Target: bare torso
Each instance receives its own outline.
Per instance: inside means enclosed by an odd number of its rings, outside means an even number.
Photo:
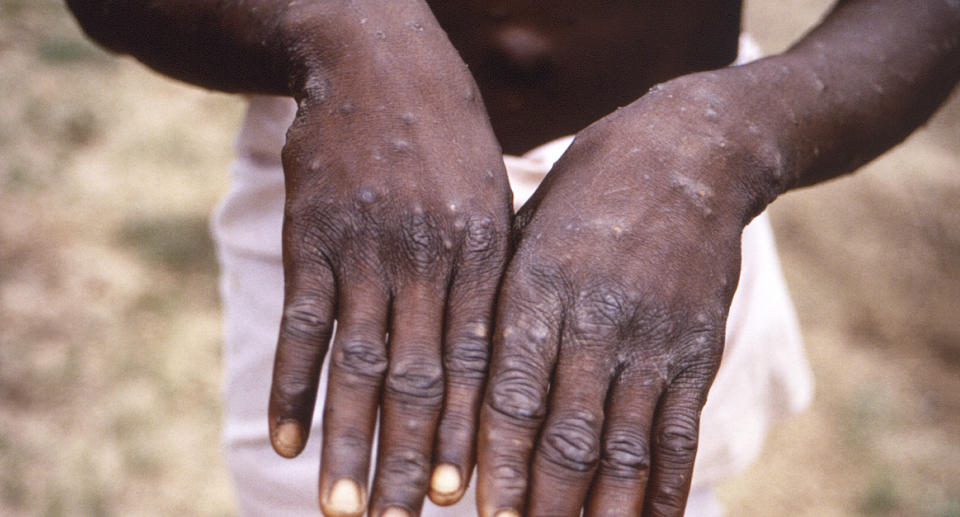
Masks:
[[[740,0],[469,0],[458,2],[429,1],[438,20],[466,61],[479,85],[494,128],[505,152],[519,153],[548,140],[577,131],[611,111],[638,98],[654,84],[686,73],[728,65],[735,57],[740,26]]]

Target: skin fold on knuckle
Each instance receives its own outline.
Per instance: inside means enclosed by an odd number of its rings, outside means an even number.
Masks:
[[[389,489],[385,492],[388,497],[402,488],[416,487],[425,491],[428,482],[430,459],[427,455],[413,449],[404,447],[397,450],[392,450],[382,457],[378,466],[378,479]]]
[[[656,432],[656,443],[657,449],[662,456],[662,460],[665,464],[679,468],[685,468],[693,463],[698,444],[698,416],[696,408],[682,411],[677,411],[665,416],[665,421]]]
[[[601,468],[606,475],[622,479],[642,479],[648,475],[651,463],[648,436],[634,428],[623,426],[610,428],[605,432],[603,447],[603,455],[601,461]]]
[[[316,383],[311,382],[312,376],[303,372],[281,372],[275,377],[272,396],[272,402],[279,414],[292,414],[304,409],[303,405],[306,400],[312,401],[316,390]]]
[[[307,261],[327,259],[331,254],[325,251],[339,249],[338,243],[344,242],[355,225],[349,211],[341,211],[336,207],[306,196],[304,200],[289,200],[285,206],[283,235],[287,251],[292,252],[297,259]]]
[[[329,313],[330,308],[327,303],[321,301],[320,296],[312,296],[300,295],[288,302],[284,310],[282,327],[285,337],[298,341],[309,341],[328,335],[332,330],[332,321],[324,315]]]
[[[369,460],[370,452],[370,435],[365,432],[360,432],[352,428],[346,428],[335,434],[331,433],[326,439],[328,443],[325,447],[324,455],[328,460],[328,470],[335,471],[352,468],[356,465],[364,464],[359,460]]]
[[[523,364],[506,364],[498,371],[494,373],[491,382],[491,388],[487,401],[487,406],[492,410],[519,425],[534,426],[542,419],[545,413],[545,387],[533,378],[530,367]]]
[[[475,267],[486,265],[491,268],[499,268],[504,258],[506,247],[506,233],[505,224],[500,224],[492,217],[484,215],[474,215],[467,221],[463,241],[463,249],[462,254],[464,263]]]
[[[582,473],[592,471],[598,464],[600,457],[600,439],[598,435],[599,421],[601,417],[590,412],[584,411],[576,411],[557,417],[545,430],[541,439],[538,452],[544,460],[564,471],[570,471]]]
[[[493,487],[501,494],[508,497],[515,497],[525,493],[527,488],[526,467],[524,461],[515,454],[497,454],[489,463],[488,471],[483,474],[489,478]],[[494,451],[495,454],[499,451]]]
[[[570,312],[569,334],[579,342],[587,344],[594,343],[607,345],[612,342],[620,342],[633,330],[633,315],[622,294],[609,289],[592,290],[581,295]]]
[[[359,380],[378,383],[387,369],[388,362],[385,350],[383,345],[360,339],[346,339],[335,349],[331,359],[333,366],[350,376]]]
[[[442,402],[444,391],[443,383],[444,379],[442,369],[436,361],[432,361],[421,358],[415,358],[396,361],[390,364],[385,387],[386,394],[395,400],[405,403],[430,408],[439,408]]]
[[[570,331],[574,337],[589,343],[642,343],[649,354],[642,354],[645,361],[650,354],[664,352],[656,344],[672,342],[679,333],[680,325],[678,320],[682,319],[659,294],[658,287],[651,287],[641,282],[630,284],[628,276],[623,273],[591,272],[582,279],[580,288],[570,310]]]
[[[520,245],[511,261],[505,284],[513,286],[515,290],[523,292],[527,298],[541,302],[559,303],[564,300],[562,293],[567,293],[571,291],[566,271],[563,267],[554,263],[554,259],[549,256],[538,251],[534,245]]]
[[[401,218],[399,232],[399,253],[403,259],[401,263],[411,270],[409,271],[421,276],[428,276],[438,268],[444,255],[444,242],[439,225],[435,218],[425,213],[413,213]]]
[[[483,325],[477,323],[477,327],[483,329],[483,332],[466,330],[452,337],[451,342],[444,356],[444,368],[449,378],[448,381],[454,383],[463,383],[473,387],[483,381],[486,376],[490,350],[490,343]]]
[[[718,331],[715,327],[687,332],[684,336],[677,340],[670,366],[673,385],[678,389],[689,389],[695,392],[706,391],[710,385],[715,374],[719,368],[724,346],[722,325]]]

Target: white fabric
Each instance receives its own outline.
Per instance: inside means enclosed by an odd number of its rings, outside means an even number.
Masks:
[[[241,516],[295,516],[318,515],[317,483],[322,406],[317,408],[308,446],[296,460],[277,457],[269,443],[266,413],[274,351],[282,307],[283,285],[280,237],[284,191],[280,154],[286,129],[294,116],[295,104],[286,98],[253,97],[237,143],[237,157],[231,167],[232,186],[217,209],[212,224],[221,262],[221,288],[225,317],[225,411],[222,445],[235,482]],[[767,429],[773,421],[807,406],[812,394],[812,379],[802,348],[798,327],[779,264],[767,215],[763,213],[744,230],[741,280],[728,317],[725,356],[702,415],[700,444],[687,515],[706,517],[723,515],[711,492],[714,484],[751,463],[759,452]],[[573,139],[569,137],[542,146],[521,157],[504,157],[517,205],[524,202]],[[472,488],[462,502],[454,507],[439,508],[426,501],[423,512],[424,517],[475,515],[475,504]],[[318,407],[322,402],[328,377],[322,375]],[[756,51],[755,44],[741,42],[742,49]]]

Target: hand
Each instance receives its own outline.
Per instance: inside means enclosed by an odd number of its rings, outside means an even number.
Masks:
[[[404,27],[404,33],[370,33],[370,42],[395,41],[404,37],[419,38],[419,47],[401,45],[395,53],[385,44],[378,49],[351,47],[350,63],[365,63],[311,82],[313,89],[302,101],[283,152],[287,191],[283,237],[285,298],[269,411],[271,438],[277,453],[291,458],[303,449],[310,426],[322,362],[336,321],[324,415],[320,494],[321,506],[328,516],[360,516],[366,511],[368,474],[374,430],[380,410],[379,451],[369,510],[376,517],[393,508],[410,515],[418,514],[434,468],[431,497],[439,503],[455,503],[464,491],[475,460],[475,429],[487,363],[494,298],[506,259],[511,199],[500,152],[472,79],[441,31],[425,21],[423,26]]]
[[[679,516],[683,513],[697,447],[699,415],[722,356],[726,315],[738,280],[741,230],[758,209],[753,191],[736,179],[761,168],[763,153],[740,120],[727,119],[720,113],[738,113],[735,94],[724,95],[712,85],[720,74],[706,74],[672,82],[581,132],[516,219],[518,244],[501,287],[489,381],[481,412],[478,495],[481,516],[579,516],[583,507],[587,516],[618,515]]]

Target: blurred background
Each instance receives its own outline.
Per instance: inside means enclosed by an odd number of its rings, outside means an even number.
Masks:
[[[226,170],[243,107],[240,99],[193,88],[155,75],[129,58],[113,58],[86,41],[59,0],[0,0],[0,516],[170,515],[233,516],[233,496],[219,452],[220,327],[215,258],[207,230],[207,216],[226,185]],[[960,516],[960,94],[909,141],[852,177],[782,197],[771,208],[787,276],[795,299],[818,385],[813,407],[773,429],[761,461],[720,489],[731,516]],[[826,0],[748,0],[746,27],[769,53],[782,50],[813,24],[829,5]]]

